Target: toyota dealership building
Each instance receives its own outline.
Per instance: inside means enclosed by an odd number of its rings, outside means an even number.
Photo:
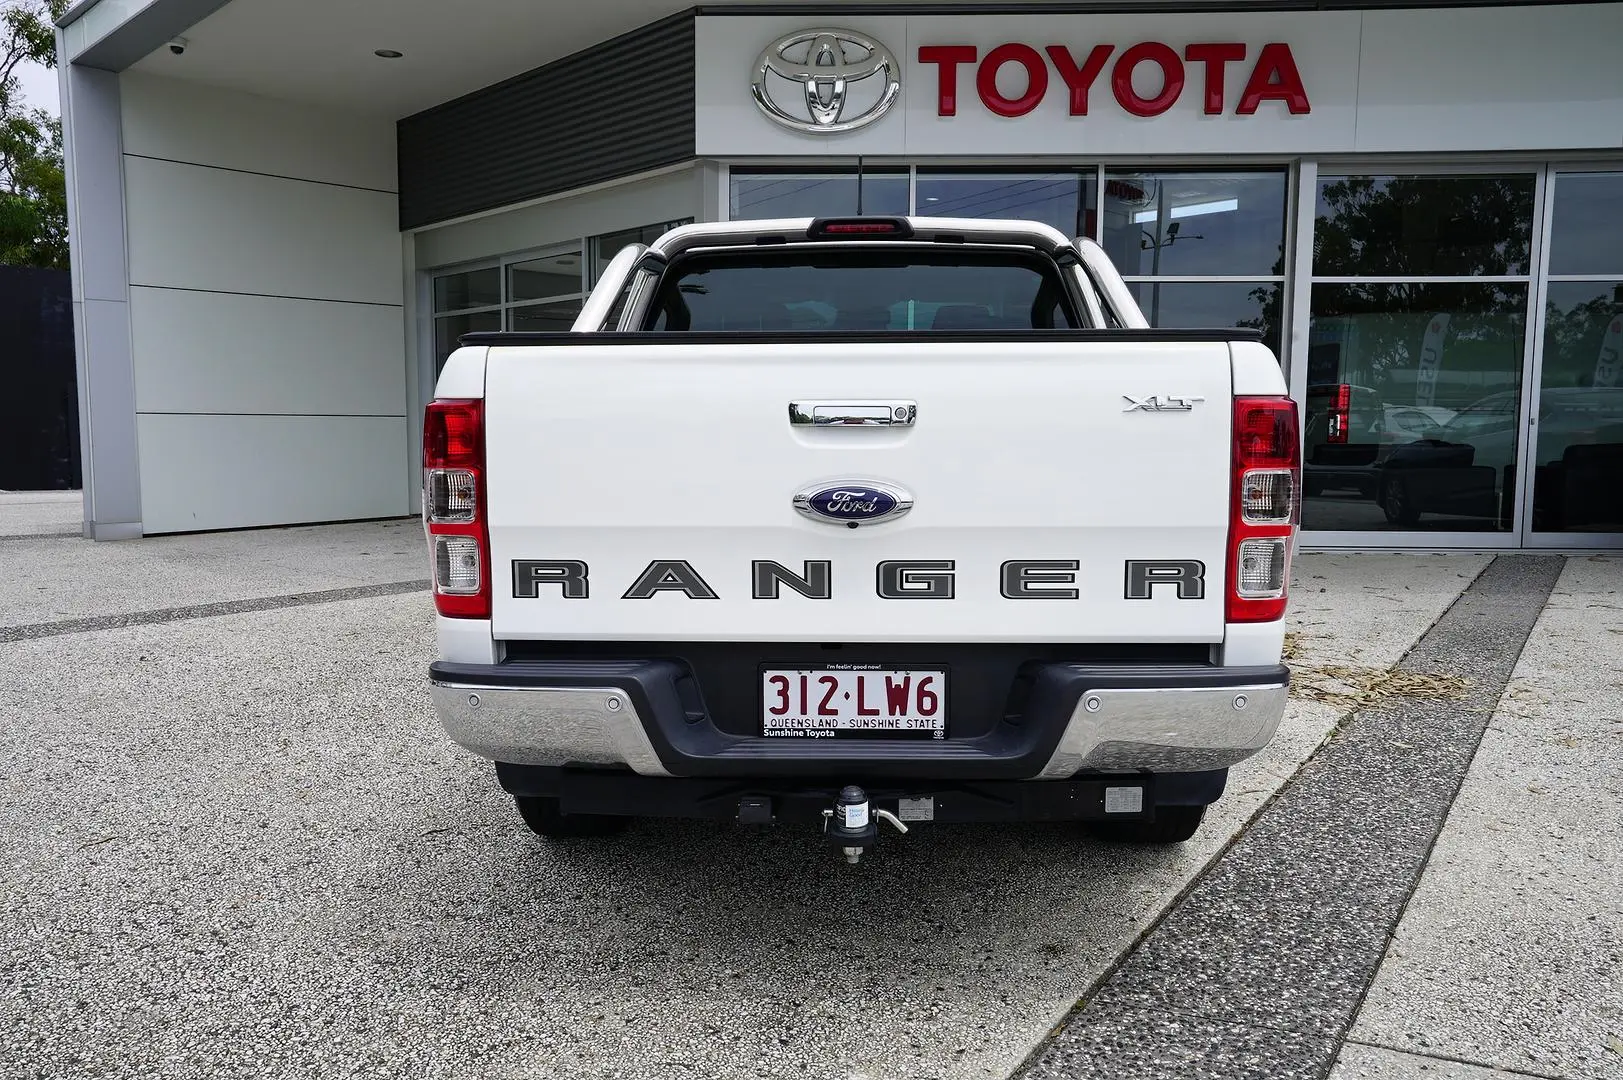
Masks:
[[[684,221],[858,213],[1030,217],[1102,243],[1157,326],[1256,326],[1279,355],[1304,414],[1304,547],[1569,549],[1623,546],[1623,3],[1236,2],[747,4],[682,9],[667,0],[433,2],[429,0],[83,0],[59,27],[83,449],[85,534],[98,539],[417,514],[420,416],[444,360],[466,331],[567,329],[604,264],[619,249]]]

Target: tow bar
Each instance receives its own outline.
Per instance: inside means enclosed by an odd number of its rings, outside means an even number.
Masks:
[[[882,808],[871,808],[865,791],[857,785],[847,785],[841,791],[834,806],[823,810],[824,830],[831,842],[840,847],[849,864],[857,864],[866,848],[872,846],[877,839],[876,816],[885,819],[905,834],[909,829],[896,815]]]

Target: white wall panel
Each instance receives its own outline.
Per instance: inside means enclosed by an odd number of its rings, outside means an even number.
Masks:
[[[348,418],[288,416],[148,415],[138,419],[144,528],[147,533],[156,533],[407,515],[407,471],[401,459],[406,439],[405,418]]]
[[[428,268],[519,251],[566,240],[632,228],[660,221],[696,216],[701,207],[694,169],[689,168],[650,179],[547,202],[462,223],[427,230],[417,234],[417,265]]]
[[[269,99],[162,77],[126,72],[121,75],[124,149],[127,154],[388,191],[398,188],[394,124],[328,110],[319,111]]]
[[[149,76],[120,78],[125,103],[120,125],[129,253],[130,327],[143,528],[154,533],[405,515],[410,513],[411,454],[403,335],[403,258],[395,193],[396,163],[392,125]]]
[[[299,413],[318,415],[404,415],[406,408],[405,366],[402,355],[403,314],[397,307],[136,287],[130,289],[138,411],[142,412]]]
[[[1456,10],[1371,11],[1363,13],[1356,150],[1414,151],[1591,148],[1623,146],[1623,68],[1617,53],[1623,42],[1623,4],[1579,4],[1541,10],[1533,7]]]
[[[131,284],[394,304],[402,304],[396,196],[391,194],[127,156],[125,160]]]

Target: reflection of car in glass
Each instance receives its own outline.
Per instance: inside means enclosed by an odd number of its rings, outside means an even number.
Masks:
[[[1372,499],[1376,494],[1378,468],[1392,447],[1422,439],[1455,416],[1452,410],[1440,407],[1383,402],[1377,389],[1348,383],[1313,384],[1306,389],[1304,431],[1304,494],[1314,497],[1332,489],[1353,489]]]
[[[1390,523],[1412,527],[1423,513],[1442,513],[1495,519],[1508,528],[1513,510],[1520,391],[1501,391],[1473,403],[1427,437],[1393,450],[1384,460],[1377,499]],[[1542,391],[1535,435],[1537,463],[1541,476],[1536,482],[1535,528],[1557,528],[1556,519],[1561,513],[1563,484],[1600,457],[1623,461],[1623,388],[1589,387],[1554,387]]]

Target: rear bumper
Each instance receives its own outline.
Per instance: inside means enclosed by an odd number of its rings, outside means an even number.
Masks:
[[[710,719],[689,670],[669,660],[558,661],[478,665],[438,662],[430,666],[431,696],[441,723],[452,742],[479,756],[516,765],[585,768],[622,767],[642,776],[707,777],[839,777],[853,779],[1065,780],[1080,774],[1126,770],[1177,773],[1223,770],[1257,753],[1272,739],[1283,716],[1290,674],[1283,665],[1220,668],[1205,665],[1040,663],[1021,673],[1028,686],[1017,705],[984,735],[933,742],[905,740],[778,740],[725,733]]]
[[[1194,773],[1115,773],[1068,780],[1016,780],[898,781],[870,783],[863,789],[873,807],[891,812],[904,822],[967,823],[1055,821],[1152,820],[1167,806],[1206,806],[1222,797],[1227,777],[1226,770]],[[820,824],[827,809],[839,799],[843,782],[798,778],[685,778],[640,776],[621,769],[571,769],[498,762],[495,771],[501,787],[516,797],[554,800],[563,814],[703,819],[751,824]]]

